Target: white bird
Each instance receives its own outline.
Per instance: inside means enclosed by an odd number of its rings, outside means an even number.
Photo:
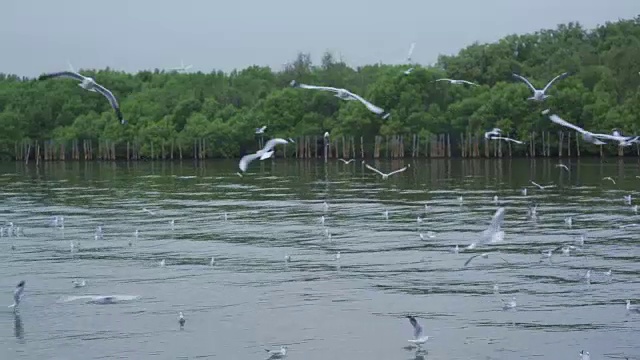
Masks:
[[[175,71],[180,73],[185,72],[191,68],[192,68],[192,65],[185,65],[183,60],[181,60],[181,65],[180,67],[170,68],[169,70]]]
[[[341,158],[337,160],[344,162],[342,163],[347,164],[348,164],[354,161],[355,161],[355,159],[351,159],[347,160]]]
[[[429,337],[423,335],[423,329],[414,316],[407,316],[413,328],[413,339],[408,340],[410,343],[419,347],[427,341]]]
[[[139,237],[139,231],[137,228],[134,233],[135,240],[136,239],[140,238]]]
[[[383,119],[386,119],[391,115],[383,109],[371,103],[360,96],[345,89],[330,87],[309,85],[297,83],[295,80],[292,80],[290,84],[292,87],[296,87],[305,89],[309,89],[327,91],[335,93],[338,98],[345,100],[356,100],[360,102],[367,107],[368,110],[378,115]]]
[[[605,177],[601,179],[604,180],[608,180],[612,182],[614,184],[616,184],[616,182],[613,178],[609,177]]]
[[[590,355],[588,351],[581,350],[579,354],[580,356],[580,360],[590,360]]]
[[[415,48],[416,43],[414,42],[415,43],[411,43],[410,46],[407,57],[407,63],[411,63],[412,61],[412,55]]]
[[[323,209],[326,213],[329,209],[329,206],[327,202],[325,200],[323,203]]]
[[[413,67],[410,68],[404,71],[405,76],[406,75],[410,75],[411,73],[414,69]]]
[[[215,262],[215,258],[212,256],[210,260],[210,264],[208,265],[213,266],[214,266]]]
[[[484,135],[485,139],[489,139],[492,137],[497,136],[501,136],[502,130],[498,128],[494,128],[490,131],[486,132],[485,133]]]
[[[626,307],[627,311],[635,313],[639,313],[640,315],[640,308],[636,305],[632,305],[630,300],[626,300]]]
[[[14,302],[13,304],[9,306],[9,308],[13,308],[15,312],[16,311],[22,298],[24,291],[25,282],[24,280],[19,282],[14,290],[13,294]]]
[[[627,205],[631,205],[632,199],[632,195],[625,195],[624,198],[625,202]]]
[[[289,254],[285,254],[285,257],[284,258],[287,263],[291,261],[291,258]]]
[[[280,138],[275,138],[268,141],[263,148],[252,154],[248,154],[242,157],[239,162],[239,168],[242,173],[246,172],[248,166],[253,160],[258,159],[263,160],[269,158],[273,155],[275,146],[282,144],[287,144],[288,142],[287,140]],[[241,176],[243,174],[237,173]]]
[[[496,204],[496,206],[499,202],[498,196],[496,195],[494,195],[493,200],[494,204]]]
[[[502,299],[501,300],[503,304],[503,310],[506,310],[515,309],[517,305],[515,297],[511,297],[513,298],[509,301],[504,301],[506,300]]]
[[[85,287],[86,285],[86,281],[84,280],[81,281],[75,280],[71,282],[75,288]]]
[[[389,212],[390,211],[386,210],[383,213],[383,215],[386,221],[387,220],[389,219]]]
[[[470,81],[465,80],[461,80],[445,78],[443,78],[435,80],[436,82],[445,81],[449,82],[450,84],[461,85],[459,84],[464,84],[476,86],[480,86],[479,85]]]
[[[521,193],[523,196],[527,196],[527,188],[523,188],[521,191]]]
[[[602,145],[607,144],[600,139],[603,139],[617,141],[619,146],[628,146],[638,141],[638,136],[634,137],[628,137],[619,135],[599,134],[594,133],[583,129],[566,121],[555,114],[549,116],[551,121],[559,125],[573,129],[578,132],[582,134],[583,139],[588,142],[592,143],[596,145]]]
[[[556,186],[554,185],[547,185],[543,186],[533,181],[530,181],[530,183],[542,190],[544,190],[548,188],[553,188]]]
[[[489,257],[490,253],[480,253],[482,254],[477,254],[470,257],[464,264],[464,266],[466,266],[474,259],[478,257],[480,257],[486,259]],[[503,258],[499,256],[497,256],[505,262],[508,263],[508,261]]]
[[[162,259],[160,262],[159,266],[162,267],[164,267],[166,263],[165,260],[166,259]]]
[[[397,173],[403,172],[409,168],[410,164],[400,169],[393,171],[389,173],[384,173],[373,167],[368,164],[365,163],[365,167],[381,175],[383,180],[388,180],[389,176],[393,175]]]
[[[543,101],[550,96],[545,94],[545,93],[555,81],[562,79],[570,75],[569,71],[564,73],[559,75],[554,78],[541,90],[537,89],[531,84],[529,80],[520,75],[514,73],[513,76],[522,81],[526,83],[533,92],[533,96],[528,98],[530,100]]]
[[[525,142],[507,137],[498,136],[494,136],[494,137],[489,138],[489,140],[503,140],[507,142],[512,142],[518,144],[525,144]]]
[[[58,77],[75,79],[81,82],[79,86],[86,90],[99,93],[106,97],[121,123],[122,124],[127,123],[122,114],[117,100],[110,90],[95,82],[93,78],[84,76],[74,71],[62,71],[54,73],[44,74],[39,77],[38,80],[44,80]]]
[[[570,227],[572,227],[572,217],[568,217],[564,219],[565,224],[566,224]]]
[[[459,246],[456,244],[455,248],[452,250],[451,250],[454,254],[458,254],[460,250],[459,251]]]
[[[179,316],[178,320],[180,328],[183,328],[186,321],[184,317],[182,312],[179,312]]]
[[[555,167],[561,168],[567,171],[568,172],[570,172],[570,170],[566,165],[562,164],[556,164]]]
[[[278,350],[273,350],[265,349],[269,356],[269,359],[279,359],[287,356],[287,347],[285,346],[280,346],[282,347]]]
[[[335,260],[338,261],[340,260],[341,256],[341,255],[340,251],[338,251],[335,256]]]
[[[325,216],[323,215],[320,217],[320,221],[321,225],[324,225],[325,223]]]
[[[500,242],[504,237],[504,233],[501,229],[501,226],[504,220],[505,208],[503,207],[499,207],[493,216],[490,224],[488,228],[481,233],[480,238],[480,242],[484,244]]]
[[[265,131],[267,127],[266,125],[260,128],[256,128],[255,133],[258,134],[264,134]]]
[[[156,215],[156,213],[146,208],[141,209],[145,212],[146,212],[151,215]]]

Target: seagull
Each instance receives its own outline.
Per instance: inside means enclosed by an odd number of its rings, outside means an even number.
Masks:
[[[156,215],[156,213],[146,208],[143,208],[142,211],[146,212],[151,215]]]
[[[419,347],[427,341],[429,337],[423,335],[423,329],[414,316],[407,316],[414,330],[413,335],[413,339],[408,340],[410,343]]]
[[[397,173],[403,172],[409,168],[410,164],[400,169],[391,172],[386,174],[373,167],[368,164],[365,163],[365,167],[381,175],[383,180],[388,180],[389,176],[393,175]]]
[[[213,266],[214,266],[215,262],[215,257],[212,256],[210,260],[210,264],[208,265]]]
[[[530,100],[543,101],[550,96],[545,94],[545,93],[555,81],[562,79],[570,75],[569,71],[559,75],[554,78],[541,90],[535,88],[527,79],[520,75],[514,73],[513,76],[522,81],[526,83],[533,92],[533,96],[528,98]]]
[[[284,258],[287,263],[291,261],[291,258],[289,254],[285,254],[285,257]]]
[[[76,280],[75,280],[71,282],[75,288],[85,287],[86,286],[86,282],[87,281],[83,280],[80,282]]]
[[[114,110],[122,125],[123,124],[127,123],[120,110],[118,102],[116,98],[112,93],[112,92],[96,82],[93,78],[84,76],[74,71],[62,71],[60,72],[50,73],[41,75],[37,80],[44,80],[59,77],[75,79],[81,82],[79,86],[86,90],[99,93],[106,97]]]
[[[413,67],[410,68],[404,71],[405,76],[406,75],[410,75],[411,73],[414,69]]]
[[[16,311],[19,304],[23,295],[25,283],[24,279],[17,284],[17,285],[13,293],[14,302],[13,304],[8,306],[9,308],[13,308],[15,312]]]
[[[640,315],[640,307],[639,309],[637,305],[631,305],[631,301],[630,300],[626,300],[626,307],[627,311],[635,313],[639,313]]]
[[[485,133],[484,135],[485,139],[489,139],[492,137],[497,136],[501,136],[501,134],[502,130],[498,128],[494,128],[490,131],[486,132]]]
[[[477,254],[470,257],[464,264],[464,266],[467,266],[474,258],[481,257],[486,259],[488,258],[490,253],[480,253],[482,254]],[[508,263],[508,261],[503,258],[498,256],[501,259],[505,262]]]
[[[246,155],[241,158],[239,162],[239,168],[242,173],[246,172],[249,164],[256,159],[264,160],[271,157],[274,153],[273,149],[274,149],[276,145],[287,144],[289,141],[281,138],[275,138],[268,141],[263,148],[259,150],[255,153]],[[243,176],[239,172],[238,175]]]
[[[603,139],[617,141],[619,146],[629,146],[634,143],[639,141],[639,137],[628,137],[620,135],[616,135],[602,134],[598,134],[587,131],[579,127],[568,122],[556,115],[552,113],[549,117],[551,121],[562,126],[570,128],[582,134],[584,140],[588,142],[592,143],[596,145],[602,145],[607,144],[600,139]]]
[[[503,310],[515,309],[517,305],[515,296],[514,298],[513,296],[511,301],[506,301],[503,299],[501,299],[501,300],[503,304]]]
[[[273,350],[265,349],[265,350],[269,355],[270,356],[269,359],[277,359],[281,358],[286,357],[287,351],[287,347],[285,346],[280,346],[282,347],[278,350]]]
[[[435,80],[437,82],[442,81],[446,81],[450,83],[451,84],[459,85],[460,84],[464,84],[476,86],[480,86],[478,84],[465,80],[459,80],[446,78],[443,78]]]
[[[572,218],[570,217],[568,217],[564,219],[564,221],[571,229],[572,225]]]
[[[329,91],[335,93],[338,98],[345,100],[356,100],[360,102],[366,106],[368,110],[378,115],[383,119],[389,118],[390,114],[383,109],[369,102],[360,96],[345,89],[330,87],[318,86],[302,84],[299,83],[294,80],[292,80],[290,84],[292,87],[296,87],[306,89]]]
[[[547,185],[543,186],[533,181],[530,181],[530,183],[542,190],[544,190],[548,188],[553,188],[556,186],[554,185]]]
[[[582,360],[590,360],[590,355],[588,351],[581,350],[579,354],[581,359]]]
[[[415,43],[411,43],[408,53],[407,58],[407,63],[411,63],[412,59],[412,55],[415,48],[416,43],[414,42]]]
[[[185,65],[183,60],[181,60],[181,66],[179,67],[171,68],[170,70],[181,73],[186,71],[193,67],[191,66],[193,65]]]
[[[500,230],[504,219],[505,207],[500,207],[495,213],[488,228],[481,233],[481,242],[485,244],[489,243],[493,243],[500,242],[504,237],[504,232]]]
[[[256,128],[255,133],[256,134],[264,134],[265,131],[267,127],[266,125],[260,128]]]
[[[556,164],[555,167],[564,169],[565,170],[568,172],[570,172],[570,170],[566,165],[562,164]]]
[[[601,179],[604,180],[608,180],[612,182],[613,182],[614,186],[616,183],[616,182],[613,178],[609,177],[605,177]]]
[[[344,162],[342,163],[347,164],[348,164],[354,161],[355,161],[355,159],[351,159],[347,160],[341,158],[337,160]]]
[[[631,205],[632,200],[632,196],[630,195],[625,195],[624,198],[625,202],[627,205]]]
[[[523,188],[521,191],[522,196],[527,196],[527,188]]]
[[[159,266],[162,267],[164,267],[166,264],[165,259],[162,259],[160,262]]]
[[[179,312],[179,317],[178,321],[181,329],[183,328],[186,321],[184,317],[182,312]]]

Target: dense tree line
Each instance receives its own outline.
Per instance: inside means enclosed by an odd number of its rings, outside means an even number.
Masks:
[[[212,156],[228,157],[237,156],[246,148],[255,149],[255,128],[268,124],[267,135],[286,137],[323,134],[365,136],[407,134],[469,133],[480,134],[496,125],[513,137],[526,138],[531,131],[556,131],[561,130],[540,113],[548,107],[566,119],[589,129],[608,132],[615,126],[630,134],[640,132],[640,16],[586,30],[576,23],[558,26],[556,30],[543,30],[532,34],[508,36],[495,43],[470,45],[455,56],[440,56],[436,64],[426,67],[415,64],[369,65],[353,69],[327,52],[319,65],[313,65],[308,54],[301,54],[282,71],[276,72],[267,67],[254,66],[227,74],[222,72],[177,74],[158,70],[132,74],[110,70],[81,70],[107,87],[117,96],[128,125],[121,126],[104,97],[80,89],[75,81],[63,79],[40,81],[0,73],[0,154],[12,153],[16,141],[24,139],[64,142],[74,139],[107,139],[113,141],[147,143],[174,142],[190,148],[197,137],[207,139]],[[292,88],[288,85],[292,79],[304,83],[347,88],[392,113],[392,118],[381,120],[356,101],[343,101],[328,93]],[[527,76],[538,88],[563,71],[570,71],[573,75],[556,83],[548,93],[552,96],[543,103],[527,101],[531,93],[526,85],[511,78],[513,72]],[[433,82],[442,77],[471,80],[481,85],[476,87]],[[410,75],[403,74],[410,67],[416,68]]]

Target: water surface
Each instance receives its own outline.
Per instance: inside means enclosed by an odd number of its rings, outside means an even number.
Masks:
[[[0,223],[24,227],[24,236],[0,238],[0,287],[5,304],[12,304],[11,290],[22,278],[28,283],[18,316],[0,306],[0,345],[10,359],[199,359],[265,359],[265,348],[289,347],[288,359],[502,359],[574,359],[582,348],[596,358],[639,358],[638,335],[640,316],[626,313],[625,299],[640,303],[640,263],[638,215],[622,199],[626,195],[638,196],[640,168],[636,161],[564,161],[572,170],[568,173],[556,167],[557,159],[519,160],[424,160],[370,161],[375,166],[386,172],[410,163],[410,169],[384,182],[357,161],[347,165],[337,162],[278,160],[252,163],[246,177],[237,177],[235,161],[142,163],[43,163],[39,167],[17,163],[0,164]],[[506,207],[504,243],[453,254],[455,244],[462,248],[476,240],[499,206]],[[404,348],[412,334],[407,315],[416,315],[430,338],[424,355]],[[72,295],[139,295],[138,299],[115,305],[90,304],[85,301],[62,301]],[[586,244],[568,255],[559,254],[541,262],[541,251],[576,242],[584,234]],[[471,254],[499,251],[508,263],[493,255],[462,267]],[[517,298],[517,311],[503,311],[500,299]],[[64,229],[49,226],[52,216],[64,216]],[[538,204],[538,220],[527,218],[530,203]],[[529,180],[558,187],[542,191],[530,186]],[[179,329],[177,315],[182,310],[187,321],[184,330]],[[74,279],[87,279],[87,287],[73,288]],[[96,226],[103,226],[103,240],[95,240]],[[589,269],[592,273],[590,284],[582,278]],[[568,216],[574,221],[570,228],[564,221]],[[601,180],[610,175],[617,183]],[[494,295],[494,284],[502,294]]]

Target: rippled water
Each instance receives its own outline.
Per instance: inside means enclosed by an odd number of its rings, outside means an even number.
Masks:
[[[289,347],[288,359],[513,359],[517,358],[576,359],[583,348],[595,358],[639,358],[640,315],[626,313],[625,299],[640,302],[640,262],[638,217],[622,196],[638,194],[640,168],[636,162],[572,161],[570,174],[555,167],[557,160],[407,160],[409,171],[384,181],[358,163],[274,160],[253,163],[245,177],[235,176],[236,162],[178,163],[44,163],[39,168],[8,162],[0,165],[0,224],[12,223],[24,228],[24,236],[0,238],[1,300],[10,305],[12,288],[23,278],[27,284],[18,317],[10,309],[0,310],[0,344],[10,359],[181,358],[266,359],[265,348]],[[452,253],[456,243],[461,249],[477,239],[499,206],[506,207],[504,243]],[[424,355],[404,348],[412,334],[407,315],[416,315],[430,337]],[[65,302],[71,295],[138,295],[139,299],[112,305],[91,304],[81,300]],[[541,252],[568,243],[572,244],[584,234],[586,244],[568,255],[559,253],[541,262]],[[484,251],[499,251],[508,263],[493,255],[462,267],[467,258]],[[517,310],[503,312],[500,298],[508,299],[517,297]],[[403,166],[403,161],[371,162],[387,171]],[[539,204],[537,221],[526,218],[530,202]],[[64,216],[64,229],[48,226],[52,216]],[[541,191],[530,186],[529,180],[558,187]],[[179,329],[177,316],[181,310],[187,319],[184,330]],[[87,287],[73,288],[74,279],[87,279]],[[103,226],[104,239],[93,238],[98,225]],[[588,269],[592,271],[590,285],[582,278]],[[563,220],[569,216],[574,220],[571,229]],[[601,179],[611,175],[617,184]],[[520,191],[529,186],[526,198]],[[602,274],[612,268],[612,277]],[[494,284],[502,294],[494,295]]]

